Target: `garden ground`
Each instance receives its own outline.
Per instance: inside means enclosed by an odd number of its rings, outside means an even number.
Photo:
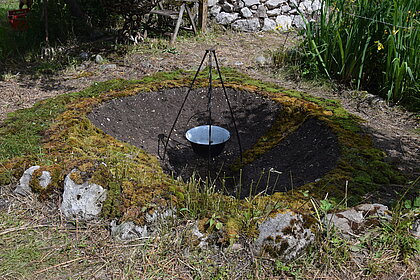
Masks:
[[[290,271],[290,267],[273,259],[255,258],[246,243],[227,251],[190,249],[184,231],[191,221],[174,221],[174,225],[162,225],[161,239],[146,239],[128,243],[116,243],[111,240],[105,222],[67,225],[56,210],[58,205],[46,205],[29,198],[15,197],[8,186],[0,189],[0,214],[3,218],[0,227],[0,236],[5,238],[0,241],[3,251],[0,256],[3,261],[7,260],[10,265],[1,267],[0,278],[9,279],[91,279],[228,279],[249,278],[260,279],[302,276],[309,276],[308,271]],[[388,153],[388,159],[413,178],[419,176],[419,123],[416,115],[404,111],[397,107],[389,107],[380,99],[366,93],[334,89],[322,83],[316,84],[293,79],[282,72],[274,73],[269,68],[257,62],[256,58],[262,55],[268,57],[271,51],[290,43],[290,39],[286,40],[287,35],[274,33],[248,34],[232,32],[218,32],[213,34],[180,40],[171,49],[159,40],[153,40],[121,57],[114,55],[108,50],[95,50],[92,55],[99,53],[106,58],[106,64],[96,64],[93,60],[46,75],[27,68],[6,65],[0,84],[0,121],[4,120],[6,113],[31,106],[37,101],[64,93],[78,91],[95,82],[116,78],[137,79],[156,72],[180,69],[195,70],[207,48],[215,47],[222,66],[233,67],[255,78],[276,83],[287,88],[302,90],[316,96],[340,100],[346,109],[366,120],[364,127],[373,137],[376,144]],[[389,259],[379,260],[369,266],[382,279],[415,278],[415,264],[400,267],[390,254]],[[348,267],[335,268],[321,272],[314,268],[312,277],[326,279],[358,279],[367,271],[350,269],[352,264]],[[378,265],[386,261],[395,265],[391,274],[390,267]],[[22,267],[12,267],[21,262]],[[271,271],[274,262],[276,271]]]

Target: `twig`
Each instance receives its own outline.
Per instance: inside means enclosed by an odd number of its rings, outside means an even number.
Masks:
[[[31,226],[25,225],[25,226],[13,228],[8,229],[2,232],[0,232],[0,236],[11,233],[17,231],[25,230],[30,229],[40,228],[45,227],[52,227],[52,225],[39,225]]]
[[[80,257],[78,258],[61,263],[56,265],[45,268],[41,270],[35,272],[35,274],[39,274],[58,267],[64,266],[71,263],[84,259],[88,258],[86,257]]]

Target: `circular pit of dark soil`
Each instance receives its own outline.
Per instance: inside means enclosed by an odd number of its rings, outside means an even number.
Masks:
[[[181,113],[169,140],[165,158],[161,163],[164,169],[175,176],[187,180],[192,176],[199,176],[203,179],[210,178],[217,188],[228,194],[243,197],[263,192],[269,194],[286,191],[319,179],[335,167],[339,154],[339,150],[336,136],[326,124],[316,119],[308,119],[296,130],[288,135],[282,142],[250,164],[245,165],[241,171],[231,172],[232,163],[240,158],[238,139],[226,98],[221,88],[213,89],[211,104],[212,125],[217,125],[230,131],[231,137],[226,144],[222,153],[214,158],[204,158],[195,154],[185,137],[185,133],[188,129],[209,123],[207,88],[200,88],[191,91]],[[187,92],[188,88],[173,88],[150,93],[139,93],[138,95],[116,99],[103,103],[93,110],[89,117],[93,124],[115,138],[136,146],[151,154],[157,155],[162,159],[166,140]],[[280,104],[268,98],[262,97],[254,93],[227,88],[227,93],[231,106],[239,135],[242,151],[252,148],[259,138],[263,137],[276,119],[282,109]],[[159,141],[159,136],[165,135],[163,141]]]

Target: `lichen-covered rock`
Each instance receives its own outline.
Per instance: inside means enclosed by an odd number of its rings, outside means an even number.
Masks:
[[[266,219],[259,227],[259,235],[255,243],[256,251],[260,254],[267,253],[274,257],[278,257],[285,260],[290,260],[301,254],[304,249],[314,241],[315,236],[310,229],[305,227],[305,221],[302,215],[293,212],[279,213],[273,218]]]
[[[339,212],[332,214],[328,214],[324,222],[328,227],[335,227],[341,234],[345,238],[350,238],[353,236],[358,236],[364,233],[368,229],[379,224],[379,219],[391,219],[391,218],[388,212],[388,207],[384,205],[380,204],[361,204],[363,205],[356,206],[347,210]]]
[[[142,226],[137,225],[133,222],[125,222],[118,225],[116,221],[115,220],[111,222],[111,236],[117,240],[122,241],[127,241],[135,239],[147,237],[149,235],[148,230],[146,225]]]
[[[252,19],[248,19],[238,20],[233,23],[232,24],[232,28],[235,30],[247,32],[254,32],[259,30],[260,26],[260,24],[258,18],[250,18]]]
[[[40,168],[40,166],[32,166],[25,171],[20,179],[19,183],[14,191],[16,193],[21,195],[26,196],[32,193],[32,190],[30,186],[30,183],[32,179],[33,175],[34,172]],[[47,188],[48,186],[51,182],[51,176],[50,172],[46,171],[43,171],[41,175],[38,179],[39,181],[39,185],[43,188]]]
[[[61,211],[67,219],[90,220],[96,218],[100,214],[102,209],[103,203],[106,199],[107,195],[107,190],[101,186],[96,184],[92,184],[88,182],[84,182],[83,184],[78,184],[74,182],[71,178],[71,174],[77,170],[73,170],[70,174],[67,175],[64,182],[64,186],[63,199],[60,209]]]
[[[33,192],[32,191],[29,185],[34,171],[40,168],[40,166],[33,166],[24,171],[24,172],[22,176],[19,181],[19,183],[14,191],[15,193],[26,196]]]

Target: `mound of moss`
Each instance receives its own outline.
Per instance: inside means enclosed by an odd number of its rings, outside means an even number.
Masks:
[[[46,170],[52,174],[52,184],[46,189],[39,187],[33,179],[32,189],[39,194],[41,199],[51,199],[62,192],[64,178],[71,170],[76,169],[72,179],[77,182],[87,181],[98,184],[108,189],[108,196],[101,214],[107,218],[115,218],[143,223],[145,214],[161,207],[177,207],[180,211],[201,220],[201,228],[208,229],[221,222],[224,226],[225,238],[231,239],[244,230],[251,233],[255,230],[255,223],[252,217],[273,214],[288,208],[303,211],[311,208],[309,198],[321,199],[327,196],[332,200],[339,201],[346,199],[349,205],[355,204],[389,184],[404,184],[405,178],[384,160],[384,152],[373,147],[371,138],[362,132],[359,126],[361,120],[347,112],[336,101],[312,97],[306,93],[290,90],[252,79],[231,69],[223,68],[225,86],[248,91],[271,98],[282,105],[281,122],[276,122],[264,137],[243,154],[243,161],[237,161],[231,168],[239,169],[266,153],[308,118],[316,118],[326,123],[338,137],[341,155],[337,167],[318,181],[285,193],[276,193],[270,196],[259,195],[242,200],[216,193],[202,193],[198,182],[181,182],[164,173],[156,157],[146,153],[139,148],[123,143],[104,133],[90,122],[86,115],[97,105],[111,99],[134,95],[140,92],[151,92],[166,88],[189,87],[193,73],[181,70],[167,73],[160,73],[137,81],[115,80],[96,84],[81,92],[67,94],[39,102],[31,108],[13,112],[0,127],[0,185],[16,182],[26,168],[35,165],[43,166],[36,172],[34,177]],[[209,86],[207,78],[203,73],[195,83],[196,88]],[[214,86],[222,86],[217,79]]]

